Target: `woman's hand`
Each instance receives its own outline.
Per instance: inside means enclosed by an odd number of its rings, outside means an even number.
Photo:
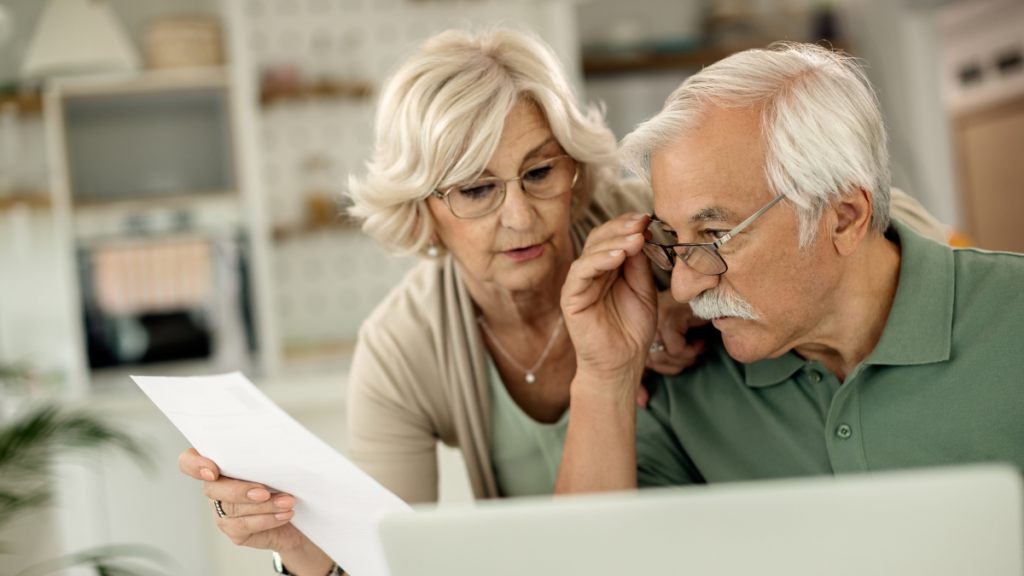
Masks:
[[[561,307],[577,354],[577,378],[592,382],[604,382],[619,389],[614,392],[629,393],[630,402],[634,401],[640,377],[656,327],[657,297],[648,259],[641,253],[648,217],[641,214],[628,214],[593,229],[579,258],[573,263],[562,291]]]
[[[689,304],[677,302],[673,297],[669,289],[658,294],[658,323],[654,343],[664,345],[664,350],[649,353],[645,367],[661,374],[674,375],[695,363],[697,358],[705,351],[704,340],[687,341],[686,334],[691,328],[706,325],[709,321],[700,319],[693,314]]]
[[[273,494],[262,484],[238,480],[220,475],[218,466],[211,460],[203,457],[193,447],[180,454],[178,459],[179,469],[188,476],[203,481],[203,492],[210,500],[210,506],[218,526],[236,545],[276,551],[281,555],[290,572],[297,574],[325,574],[332,563],[329,557],[314,544],[290,522],[294,515],[295,498],[285,493]],[[214,504],[215,500],[220,501],[225,517],[219,517]]]

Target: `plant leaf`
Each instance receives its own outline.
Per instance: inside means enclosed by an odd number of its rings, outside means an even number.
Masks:
[[[92,564],[100,576],[165,576],[167,571],[141,566],[126,567],[122,561],[126,559],[144,560],[151,564],[165,568],[180,567],[169,555],[153,547],[142,545],[117,545],[93,548],[42,562],[29,567],[19,572],[16,576],[45,576],[70,567]]]
[[[62,454],[110,449],[116,449],[129,455],[144,468],[152,469],[153,465],[142,445],[124,432],[104,422],[98,416],[82,410],[65,411],[54,405],[45,405],[29,411],[0,430],[0,526],[10,521],[15,514],[31,507],[43,505],[48,500],[52,466],[55,458]]]

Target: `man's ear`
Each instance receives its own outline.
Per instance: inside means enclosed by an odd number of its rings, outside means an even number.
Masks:
[[[833,205],[835,223],[832,231],[832,241],[838,253],[844,256],[853,253],[858,247],[869,231],[873,207],[872,195],[864,189],[856,189]]]

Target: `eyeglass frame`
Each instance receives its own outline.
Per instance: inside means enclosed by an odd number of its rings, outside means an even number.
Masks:
[[[661,249],[666,255],[673,267],[665,270],[667,271],[674,269],[676,265],[676,260],[681,258],[674,249],[678,247],[702,247],[711,251],[722,263],[724,270],[716,274],[706,274],[695,269],[699,273],[708,276],[720,276],[728,271],[728,264],[718,250],[723,245],[742,231],[772,207],[786,197],[788,193],[782,193],[766,205],[724,235],[713,242],[707,243],[685,243],[666,245],[647,240],[644,243]],[[652,222],[664,223],[652,213],[650,217]],[[690,266],[686,260],[682,260],[685,265]]]
[[[459,216],[452,208],[448,196],[459,184],[452,185],[444,193],[435,188],[430,195],[441,201],[456,218],[469,220],[483,217],[496,211],[503,204],[507,191],[507,184],[514,181],[521,180],[525,174],[541,164],[565,157],[573,161],[574,167],[574,175],[568,191],[574,188],[579,176],[579,163],[571,156],[567,154],[560,154],[540,161],[526,168],[516,177],[509,179],[503,179],[497,176],[479,178],[467,184],[472,184],[480,180],[491,179],[501,181],[502,185],[501,196],[493,208],[481,214],[470,217]],[[533,195],[521,184],[522,191],[534,198],[541,199],[551,199],[560,196],[565,192],[546,198],[541,198]]]

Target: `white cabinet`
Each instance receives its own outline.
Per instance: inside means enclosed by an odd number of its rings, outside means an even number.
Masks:
[[[44,110],[50,152],[52,212],[61,305],[65,316],[65,338],[73,354],[66,369],[72,389],[84,393],[91,389],[130,386],[126,372],[187,373],[240,369],[253,374],[263,365],[263,343],[273,341],[258,311],[263,294],[253,279],[267,264],[261,241],[267,230],[250,206],[259,202],[241,175],[253,161],[246,158],[238,129],[237,92],[223,69],[147,73],[133,76],[58,80],[47,88]]]

